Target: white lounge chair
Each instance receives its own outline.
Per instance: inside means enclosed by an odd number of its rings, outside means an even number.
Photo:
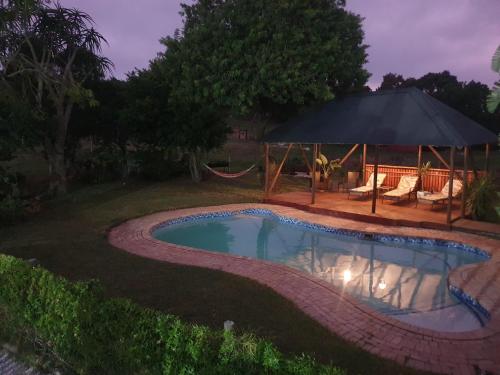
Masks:
[[[411,194],[416,192],[418,182],[419,178],[418,176],[413,176],[405,175],[400,178],[397,188],[389,191],[383,194],[382,199],[383,203],[384,198],[394,200],[398,200],[403,199],[407,194],[409,199],[411,198]]]
[[[369,196],[370,193],[372,193],[373,189],[374,174],[372,173],[369,178],[365,186],[361,186],[356,188],[350,189],[349,188],[348,195],[348,200],[350,196],[350,194],[360,195],[362,196],[366,194]],[[381,187],[386,177],[386,173],[378,173],[377,178],[377,189]]]
[[[418,200],[417,198],[417,203],[427,203],[433,205],[436,203],[444,203],[448,199],[449,191],[449,180],[440,192],[424,195],[417,194]],[[461,181],[454,179],[453,181],[453,185],[452,198],[455,198],[462,193],[463,186]]]

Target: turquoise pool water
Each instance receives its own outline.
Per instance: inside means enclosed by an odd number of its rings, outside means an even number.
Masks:
[[[448,290],[447,277],[450,270],[465,264],[485,261],[484,257],[461,250],[445,246],[414,245],[406,243],[383,242],[359,239],[309,228],[296,224],[282,222],[273,216],[239,214],[232,216],[193,219],[186,222],[166,225],[153,232],[154,237],[162,241],[210,251],[238,255],[280,263],[322,279],[330,283],[377,310],[407,323],[440,331],[467,331],[482,327],[482,316],[456,299]]]

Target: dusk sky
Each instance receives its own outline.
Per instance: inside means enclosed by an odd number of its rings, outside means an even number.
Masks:
[[[365,18],[363,25],[369,56],[369,62],[366,67],[372,75],[368,84],[373,88],[378,87],[384,74],[390,72],[417,77],[429,72],[448,70],[462,80],[477,80],[491,86],[499,77],[490,70],[491,57],[500,42],[500,0],[347,0],[347,8]],[[97,28],[110,43],[102,52],[115,63],[115,77],[122,78],[135,67],[144,68],[162,47],[158,41],[161,37],[173,34],[174,30],[182,26],[179,0],[60,0],[64,6],[75,7],[85,11],[93,17]]]

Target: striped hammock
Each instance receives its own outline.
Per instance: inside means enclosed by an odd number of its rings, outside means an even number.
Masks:
[[[254,164],[247,169],[243,171],[236,173],[224,173],[216,170],[210,167],[206,164],[202,165],[209,170],[209,171],[218,176],[224,178],[237,178],[242,176],[246,174],[252,170],[255,166],[255,164]]]

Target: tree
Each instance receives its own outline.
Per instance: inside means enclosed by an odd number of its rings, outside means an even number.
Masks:
[[[28,148],[35,145],[37,136],[36,130],[29,126],[37,119],[33,117],[33,112],[26,110],[26,104],[19,101],[4,90],[0,94],[0,161],[11,160],[14,156],[15,152],[22,148]]]
[[[406,81],[402,75],[400,75],[392,73],[389,73],[383,76],[383,80],[380,86],[377,90],[384,90],[405,87]]]
[[[71,115],[75,105],[96,104],[91,91],[84,87],[88,79],[102,77],[111,64],[109,60],[98,55],[101,45],[105,40],[92,26],[92,20],[89,15],[75,9],[62,8],[58,3],[52,6],[49,2],[27,1],[19,0],[2,3],[0,9],[0,74],[3,89],[8,89],[30,105],[38,120],[33,123],[38,129],[48,159],[51,176],[50,191],[56,194],[66,192],[67,186],[65,148]]]
[[[201,179],[199,165],[201,157],[207,152],[223,144],[229,131],[224,119],[224,113],[216,106],[210,103],[194,103],[173,95],[172,86],[177,78],[177,72],[181,68],[177,60],[170,60],[167,56],[152,61],[149,68],[131,73],[128,78],[126,93],[126,105],[120,116],[121,126],[126,129],[133,144],[140,150],[162,154],[165,159],[180,159],[186,156],[192,179],[197,182]]]
[[[487,104],[488,105],[488,109],[492,114],[499,107],[500,103],[500,80],[494,83],[494,87],[489,96]],[[491,66],[493,71],[500,73],[500,45],[495,52],[492,58]]]
[[[191,5],[183,5],[184,27],[183,32],[162,40],[166,47],[165,60],[176,61],[178,75],[172,83],[172,91],[178,102],[199,103],[213,103],[237,115],[257,114],[262,120],[300,107],[327,100],[354,90],[362,89],[369,76],[363,66],[367,57],[360,17],[344,10],[344,0],[317,0],[305,2],[301,0],[200,0]]]
[[[487,110],[486,105],[488,96],[490,91],[487,85],[474,81],[464,82],[460,81],[448,71],[444,71],[439,73],[428,73],[417,79],[413,78],[406,79],[402,76],[391,73],[385,75],[382,83],[378,90],[409,87],[416,87],[464,114],[490,129],[497,132],[500,130],[498,127],[498,116],[490,114]]]

